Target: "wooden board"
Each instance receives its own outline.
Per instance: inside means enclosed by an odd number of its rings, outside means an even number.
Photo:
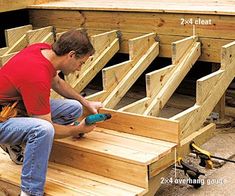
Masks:
[[[206,97],[200,93],[199,95],[202,95],[202,99],[205,101],[200,101],[200,105],[195,104],[194,106],[178,114],[171,118],[172,119],[179,120],[180,125],[181,129],[181,138],[185,138],[200,128],[200,127],[206,119],[207,116],[211,113],[218,102],[223,95],[226,90],[231,82],[234,78],[235,72],[234,73],[235,65],[235,42],[225,45],[222,49],[221,62],[221,66],[220,70],[203,78],[206,80],[202,80],[202,84],[205,85],[202,89],[210,89],[210,92],[207,92],[208,96]],[[212,81],[208,83],[208,79]],[[199,101],[201,98],[197,98]]]
[[[92,0],[85,2],[81,0],[64,0],[57,2],[51,2],[40,5],[29,6],[33,8],[56,9],[69,9],[92,10],[97,10],[95,11],[102,10],[122,11],[141,12],[156,12],[173,13],[171,12],[178,13],[192,13],[215,14],[230,14],[228,15],[234,14],[235,6],[233,2],[228,0],[220,1],[214,1],[210,0],[202,1],[185,0],[181,1],[173,0],[168,0],[163,2],[159,0],[148,0],[144,1],[126,0],[118,0],[120,1],[112,0],[107,0],[103,2]]]
[[[144,188],[147,187],[147,167],[143,165],[139,165],[131,163],[116,159],[112,159],[111,157],[102,156],[101,153],[97,154],[90,152],[80,150],[73,145],[68,145],[70,144],[64,145],[66,143],[56,142],[53,147],[51,156],[50,161],[80,169],[86,171],[90,172],[110,178],[124,182]]]
[[[23,26],[14,28],[8,29],[5,30],[5,37],[6,43],[8,47],[12,47],[22,36],[26,34],[27,31],[32,30],[32,25],[27,25]]]
[[[114,192],[119,194],[125,196],[143,195],[146,191],[142,188],[125,183],[108,178],[100,176],[87,172],[81,170],[58,164],[50,163],[47,175],[47,179],[45,189],[45,194],[49,196],[71,195],[92,196],[90,195],[99,196],[109,196],[110,192]],[[0,192],[1,194],[1,189],[5,188],[6,193],[19,193],[20,179],[21,166],[15,164],[8,158],[10,157],[1,151],[0,152],[1,161],[0,174],[1,172],[0,185]],[[12,190],[6,189],[10,187]]]
[[[0,8],[0,13],[3,12],[18,10],[28,8],[26,7],[32,5],[36,4],[45,3],[56,1],[57,0],[23,0],[25,1],[19,0],[13,0],[15,1],[7,0],[0,0],[1,7]]]
[[[107,109],[100,109],[99,113],[111,113],[112,117],[112,119],[99,124],[99,127],[118,131],[147,137],[152,138],[164,140],[166,141],[178,143],[179,131],[178,122],[176,121],[171,121],[166,119],[147,116],[143,116],[141,115],[124,112],[118,112],[113,110]]]
[[[128,53],[128,40],[131,38],[142,35],[148,32],[153,32],[157,33],[160,40],[160,57],[171,57],[171,42],[193,35],[193,26],[189,24],[182,25],[180,21],[184,20],[201,18],[205,20],[212,19],[212,25],[196,25],[195,34],[199,37],[202,44],[202,54],[199,60],[213,62],[220,62],[220,54],[221,46],[230,42],[235,38],[233,31],[235,27],[234,16],[229,16],[190,14],[185,15],[180,13],[167,13],[160,13],[116,12],[109,11],[105,12],[83,11],[78,12],[72,9],[70,10],[30,10],[30,20],[34,27],[42,27],[46,25],[53,25],[58,29],[69,29],[75,27],[84,27],[92,31],[107,31],[115,29],[120,30],[122,34],[121,45],[121,52]],[[67,24],[68,18],[74,18],[74,20]]]

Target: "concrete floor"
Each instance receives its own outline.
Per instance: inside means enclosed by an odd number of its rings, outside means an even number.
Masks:
[[[235,196],[235,164],[227,162],[222,161],[214,160],[214,166],[215,168],[211,170],[207,170],[200,166],[199,165],[199,161],[197,157],[190,155],[192,156],[187,156],[184,160],[195,166],[197,168],[202,172],[205,173],[205,176],[200,176],[201,182],[205,184],[199,189],[195,189],[191,186],[186,183],[174,183],[175,179],[175,172],[173,169],[170,173],[165,179],[172,179],[173,182],[168,181],[168,182],[164,179],[163,183],[158,191],[155,196],[209,196]],[[232,128],[216,129],[216,135],[210,140],[203,145],[203,149],[207,150],[213,155],[231,159],[235,161],[235,127]],[[183,173],[183,171],[177,170],[176,175],[176,179],[188,179]]]

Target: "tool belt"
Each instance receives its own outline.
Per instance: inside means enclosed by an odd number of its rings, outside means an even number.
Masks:
[[[10,118],[12,118],[18,116],[28,116],[26,110],[22,101],[13,101],[15,102],[3,103],[5,104],[0,104],[0,123],[5,121],[9,119]]]

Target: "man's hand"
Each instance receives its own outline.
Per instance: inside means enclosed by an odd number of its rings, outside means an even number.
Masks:
[[[77,137],[80,135],[78,134],[84,133],[88,133],[92,131],[93,131],[96,126],[95,124],[90,125],[86,125],[85,120],[84,118],[79,124],[77,127],[76,125],[74,130],[73,128],[73,133],[71,134],[75,137]]]
[[[84,105],[90,113],[95,114],[99,113],[98,112],[98,109],[102,107],[102,103],[100,102],[91,101],[87,101],[86,105]]]

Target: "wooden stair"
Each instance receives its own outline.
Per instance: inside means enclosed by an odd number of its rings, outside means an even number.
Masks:
[[[139,187],[125,183],[109,178],[96,175],[95,174],[77,169],[63,165],[54,163],[50,163],[47,175],[47,179],[46,183],[45,190],[46,195],[51,196],[62,196],[66,195],[71,196],[91,196],[89,195],[101,196],[110,195],[110,193],[114,193],[114,195],[127,196],[138,195],[142,195],[147,191],[143,188]],[[0,191],[1,195],[18,195],[20,191],[19,184],[20,186],[20,174],[22,166],[17,165],[12,162],[9,157],[5,152],[1,150],[0,153],[0,157],[1,161],[0,166],[0,181],[9,184],[5,184],[5,187],[1,185]]]
[[[108,129],[98,128],[96,130],[88,134],[83,138],[79,139],[68,138],[55,141],[52,152],[51,161],[76,168],[121,181],[144,188],[148,189],[149,170],[149,166],[157,161],[167,154],[171,154],[176,146],[176,144],[159,140],[149,139],[144,137],[131,135],[126,133],[122,133]],[[174,155],[171,161],[172,164],[174,160]]]
[[[103,69],[103,91],[99,92],[88,97],[88,99],[102,101],[106,107],[101,109],[100,113],[112,113],[112,119],[98,124],[96,130],[79,139],[69,138],[54,141],[46,186],[46,195],[131,195],[148,195],[153,196],[160,184],[160,177],[165,175],[168,168],[177,160],[177,156],[183,156],[189,152],[189,143],[193,139],[200,144],[211,136],[211,132],[216,128],[213,124],[201,129],[200,128],[207,114],[201,114],[205,108],[207,113],[211,110],[226,88],[223,83],[227,85],[234,76],[234,44],[229,44],[223,48],[222,67],[219,71],[199,81],[197,104],[192,108],[169,119],[156,117],[174,91],[200,55],[200,44],[194,36],[172,43],[172,65],[153,72],[147,75],[147,97],[117,111],[109,108],[114,108],[134,83],[159,53],[159,44],[156,40],[156,33],[149,33],[129,40],[129,46],[130,60],[107,68]],[[77,77],[77,73],[65,79],[74,84],[75,89],[81,91],[89,82],[105,65],[119,49],[119,33],[115,30],[93,36],[92,39],[98,53],[93,56],[84,67],[82,81]],[[0,174],[0,187],[16,191],[11,194],[16,196],[20,183],[20,166],[14,165],[5,155],[1,153]],[[37,30],[25,30],[19,39],[25,36],[28,44],[37,40],[52,42],[53,28],[48,27]],[[10,51],[19,52],[12,49],[14,45],[0,50],[0,61],[7,55],[12,55]],[[215,100],[211,101],[216,92],[217,86],[220,90]],[[207,107],[204,103],[208,103],[211,107]],[[198,118],[200,123],[195,122]],[[159,86],[155,85],[159,81]],[[207,92],[206,97],[203,92]]]

